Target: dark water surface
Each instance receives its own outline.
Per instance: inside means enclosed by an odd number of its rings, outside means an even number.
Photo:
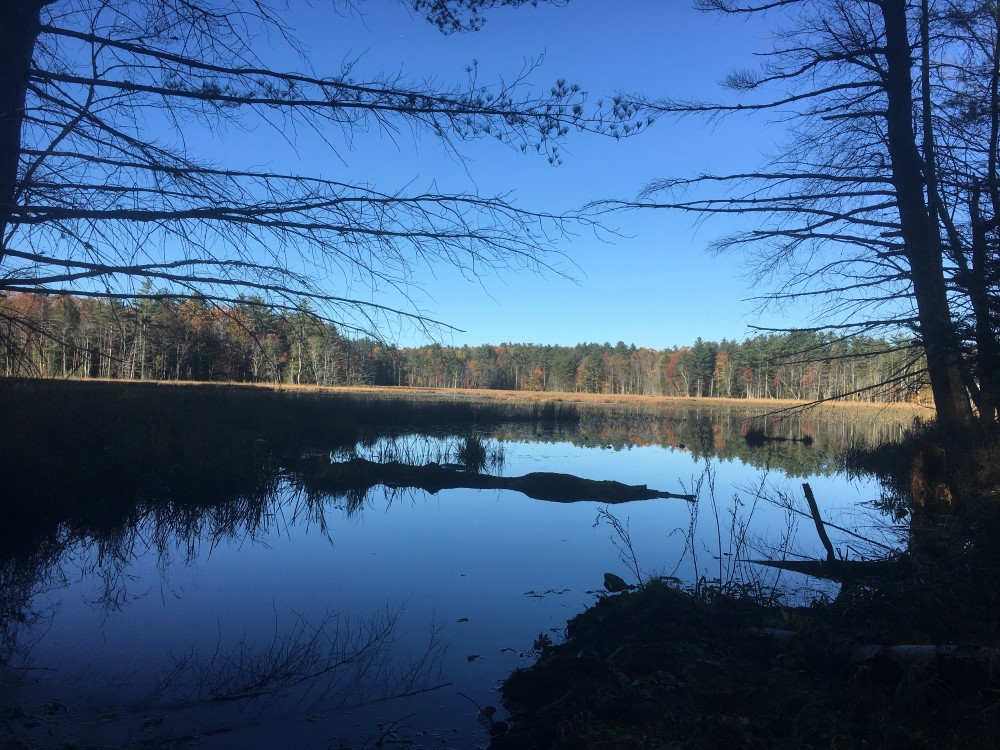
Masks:
[[[567,620],[601,596],[606,571],[635,584],[637,576],[675,576],[684,587],[745,580],[751,572],[793,602],[807,596],[814,580],[770,573],[742,561],[784,555],[822,556],[813,522],[771,501],[785,497],[803,510],[801,482],[810,481],[825,518],[876,542],[830,530],[843,555],[873,554],[896,543],[888,521],[870,509],[881,493],[875,484],[838,475],[833,455],[852,440],[893,440],[902,426],[897,421],[862,417],[782,423],[783,436],[815,439],[748,446],[740,434],[742,420],[689,412],[640,418],[610,412],[570,426],[495,425],[484,430],[488,447],[503,449],[502,474],[554,471],[678,492],[698,492],[698,503],[664,499],[619,504],[543,502],[512,491],[448,490],[437,493],[377,488],[362,496],[329,497],[310,489],[308,478],[281,466],[261,493],[213,508],[185,509],[146,500],[135,505],[125,526],[62,534],[4,559],[3,646],[0,686],[9,738],[35,745],[255,747],[374,747],[391,739],[422,747],[480,747],[489,743],[477,706],[500,706],[496,687],[514,668],[531,664],[540,637],[559,641]],[[418,461],[446,454],[468,430],[440,428],[428,435],[369,436],[357,452],[375,458],[388,447]],[[630,548],[601,509],[613,514],[629,533]]]

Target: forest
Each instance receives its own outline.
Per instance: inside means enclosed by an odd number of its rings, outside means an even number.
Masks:
[[[345,337],[334,325],[319,321],[305,301],[292,313],[276,310],[257,297],[224,307],[207,301],[140,298],[136,300],[98,299],[14,293],[0,300],[0,336],[6,345],[0,353],[0,372],[7,376],[251,382],[302,385],[387,385],[419,387],[581,392],[654,396],[823,400],[840,397],[858,401],[917,401],[926,395],[923,360],[918,345],[907,339],[892,340],[809,330],[760,334],[740,340],[703,341],[662,350],[623,343],[584,343],[573,346],[508,343],[455,347],[438,344],[404,349],[374,339]]]

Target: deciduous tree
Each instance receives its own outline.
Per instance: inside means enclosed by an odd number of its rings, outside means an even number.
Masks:
[[[540,94],[525,81],[532,67],[505,83],[483,85],[472,66],[464,84],[432,84],[427,71],[392,72],[365,78],[354,75],[349,64],[338,70],[313,74],[281,10],[262,0],[5,0],[0,6],[0,294],[18,291],[105,298],[192,299],[214,304],[266,304],[270,310],[295,312],[303,298],[311,299],[316,315],[347,329],[375,333],[389,316],[403,315],[424,325],[431,321],[405,302],[391,309],[347,292],[346,281],[400,291],[405,301],[414,264],[447,262],[474,276],[507,266],[550,267],[551,240],[571,218],[521,208],[503,196],[456,192],[382,191],[359,172],[342,178],[217,163],[198,145],[225,124],[257,128],[263,138],[294,140],[296,132],[315,132],[334,150],[361,129],[426,131],[454,146],[475,139],[490,139],[560,160],[559,142],[573,129],[602,132],[634,113],[620,100],[604,111],[589,106],[585,92],[562,79]],[[446,33],[479,29],[489,7],[522,5],[524,0],[416,0],[413,6]],[[287,60],[298,54],[300,69],[279,67],[254,45],[262,37]]]
[[[816,328],[863,334],[913,331],[922,343],[939,422],[952,432],[967,432],[974,423],[969,394],[975,398],[984,428],[996,429],[1000,348],[996,339],[998,300],[997,256],[1000,192],[997,170],[1000,135],[1000,65],[997,3],[974,0],[778,0],[771,2],[700,0],[701,8],[728,16],[762,15],[774,23],[773,46],[764,53],[760,68],[732,73],[725,84],[738,98],[724,102],[650,101],[644,103],[670,114],[718,117],[736,113],[769,116],[787,127],[788,139],[777,157],[757,171],[663,179],[649,185],[638,205],[716,215],[733,213],[757,222],[718,243],[718,248],[746,250],[756,277],[774,284],[765,301],[779,304],[815,302]]]

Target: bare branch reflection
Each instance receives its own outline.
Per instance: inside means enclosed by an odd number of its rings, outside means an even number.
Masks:
[[[227,645],[221,632],[210,654],[201,654],[195,646],[186,654],[174,657],[171,667],[146,698],[146,707],[167,699],[173,704],[245,702],[249,706],[255,699],[286,700],[309,705],[356,705],[442,688],[441,661],[446,649],[438,625],[432,625],[426,649],[405,659],[393,648],[399,637],[400,621],[404,608],[388,606],[357,621],[339,613],[328,613],[316,623],[297,613],[289,625],[279,625],[277,614],[273,636],[262,643],[244,637]]]

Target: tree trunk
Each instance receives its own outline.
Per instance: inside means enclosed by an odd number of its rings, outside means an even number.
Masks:
[[[975,194],[971,205],[972,241],[972,267],[968,277],[967,290],[975,318],[976,352],[976,373],[978,377],[979,396],[977,405],[983,430],[988,434],[995,434],[998,426],[997,420],[998,398],[1000,394],[1000,343],[993,325],[987,278],[988,271],[987,225],[979,216],[978,204],[979,196]]]
[[[995,11],[991,55],[992,59],[990,85],[990,135],[988,157],[988,167],[985,185],[973,190],[970,207],[970,215],[972,230],[971,267],[967,282],[968,293],[975,317],[976,359],[976,373],[978,380],[979,398],[977,405],[983,430],[988,434],[996,434],[1000,425],[998,421],[1000,402],[1000,342],[994,320],[988,284],[990,270],[988,234],[996,231],[1000,217],[1000,167],[997,162],[1000,149],[1000,6]],[[992,209],[992,217],[988,220],[981,215],[980,204],[984,187]]]
[[[929,214],[924,192],[923,160],[918,149],[913,125],[912,68],[911,49],[908,36],[905,0],[885,0],[880,5],[885,23],[887,72],[886,76],[888,147],[906,257],[909,263],[914,297],[917,307],[920,333],[926,354],[928,371],[939,423],[948,433],[961,434],[970,431],[974,423],[969,397],[962,381],[957,336],[950,313],[943,267],[943,250],[936,219]]]
[[[0,6],[0,262],[3,259],[8,225],[13,210],[21,145],[21,132],[33,50],[40,28],[40,10],[45,3],[38,0],[5,0]]]

